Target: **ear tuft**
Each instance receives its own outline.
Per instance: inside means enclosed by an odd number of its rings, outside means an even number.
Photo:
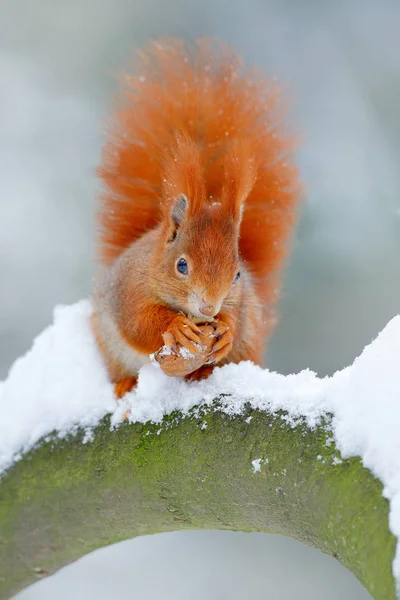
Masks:
[[[188,197],[184,194],[180,194],[175,200],[170,213],[172,223],[178,228],[181,224],[185,215],[188,205]]]
[[[170,213],[170,225],[168,238],[168,242],[171,242],[175,240],[178,231],[183,221],[188,208],[189,202],[187,196],[184,194],[180,194],[175,200],[172,206]]]
[[[238,138],[232,145],[229,153],[227,154],[225,162],[225,178],[222,190],[221,199],[226,211],[230,212],[238,226],[239,225],[243,214],[245,201],[251,192],[257,179],[258,164],[256,158],[257,154],[255,145],[253,140],[243,139]]]

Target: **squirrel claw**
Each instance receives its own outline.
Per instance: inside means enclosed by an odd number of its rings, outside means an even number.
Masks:
[[[217,352],[213,352],[208,359],[206,364],[209,365],[215,365],[228,356],[232,349],[232,346],[227,345]]]
[[[196,344],[201,345],[201,335],[203,335],[202,331],[187,317],[183,315],[177,315],[168,328],[166,332],[162,335],[164,344],[175,352],[177,351],[177,343],[178,343],[191,353],[194,354],[199,354],[200,349]]]
[[[216,340],[210,354],[207,364],[211,365],[219,362],[227,356],[231,351],[233,347],[233,342],[234,338],[229,326],[223,323],[220,323],[215,331]]]
[[[174,336],[171,332],[167,331],[162,335],[164,343],[164,345],[171,349],[175,354],[177,353],[177,349],[175,337]]]
[[[218,339],[222,338],[227,331],[230,331],[230,329],[228,325],[222,322],[218,322],[218,324],[216,328],[215,329],[214,334]]]

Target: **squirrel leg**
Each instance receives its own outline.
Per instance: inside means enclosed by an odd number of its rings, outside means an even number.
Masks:
[[[117,398],[120,399],[128,392],[132,390],[137,384],[138,378],[137,376],[135,377],[131,377],[123,379],[115,384],[114,390]]]
[[[132,390],[137,385],[138,377],[132,377],[126,378],[116,383],[114,389],[116,397],[120,399],[128,392]],[[124,413],[122,417],[122,421],[125,421],[128,417],[131,411],[132,410],[128,409]]]

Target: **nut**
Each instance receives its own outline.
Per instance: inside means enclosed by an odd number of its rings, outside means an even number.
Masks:
[[[198,325],[203,333],[202,343],[197,354],[193,354],[181,345],[177,343],[177,351],[173,352],[170,348],[164,346],[154,354],[154,358],[159,364],[161,368],[167,376],[179,377],[183,377],[195,371],[206,363],[214,343],[214,327],[209,324]]]

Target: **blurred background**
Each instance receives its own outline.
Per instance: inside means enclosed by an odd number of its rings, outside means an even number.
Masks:
[[[175,34],[189,39],[212,34],[232,44],[248,63],[256,64],[285,84],[292,102],[291,119],[296,130],[304,133],[298,158],[306,188],[306,197],[285,284],[280,323],[269,350],[268,366],[287,374],[308,367],[322,376],[348,365],[400,309],[400,41],[400,3],[396,0],[338,0],[334,2],[310,0],[44,0],[0,0],[0,275],[0,378],[4,378],[12,362],[30,347],[32,338],[51,322],[53,307],[59,303],[71,303],[88,294],[94,267],[94,209],[97,185],[95,173],[103,140],[102,126],[117,91],[116,73],[128,68],[135,48],[155,37]],[[368,597],[337,563],[287,540],[270,536],[183,534],[142,539],[97,554],[62,573],[64,594],[67,581],[100,581],[101,561],[107,560],[110,577],[116,576],[120,598],[247,598],[239,584],[228,593],[225,580],[237,575],[239,561],[244,582],[255,581],[255,567],[263,556],[263,575],[252,598],[364,598]],[[144,557],[157,569],[176,572],[175,587],[169,595],[139,587]],[[277,555],[299,584],[298,594],[274,586]],[[53,579],[24,594],[24,598],[68,598],[59,591],[46,591],[58,578]],[[195,591],[188,595],[181,562],[189,573],[197,573]],[[336,589],[321,593],[317,579],[320,568],[326,582],[334,578]],[[103,585],[81,598],[112,598]],[[207,569],[210,551],[218,556],[218,569]],[[130,568],[117,570],[122,557],[131,557]],[[196,560],[196,570],[189,571],[188,556]],[[206,584],[213,571],[213,592]],[[134,573],[132,562],[142,567]],[[183,559],[174,564],[174,553]],[[302,593],[301,580],[308,582]]]

